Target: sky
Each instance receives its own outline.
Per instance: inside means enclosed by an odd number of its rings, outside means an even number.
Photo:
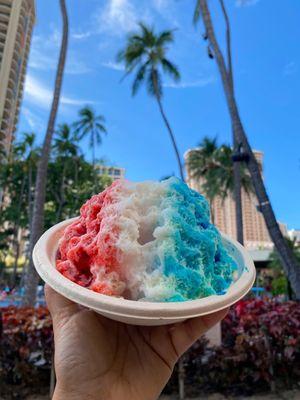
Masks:
[[[218,137],[219,143],[231,144],[231,125],[222,87],[215,61],[208,58],[206,45],[202,38],[203,30],[202,23],[196,29],[192,22],[194,0],[66,0],[68,9],[70,29],[68,54],[57,123],[76,121],[78,110],[88,104],[105,117],[108,134],[104,137],[102,146],[97,149],[97,156],[105,159],[108,164],[126,168],[126,178],[136,181],[161,178],[173,174],[178,175],[176,161],[167,132],[154,99],[148,96],[144,88],[133,98],[131,94],[131,76],[120,82],[124,72],[121,65],[116,62],[116,54],[124,46],[128,33],[136,30],[138,20],[154,25],[157,31],[164,29],[175,29],[175,43],[169,48],[168,56],[178,67],[181,73],[181,81],[175,85],[168,77],[164,78],[164,107],[175,133],[181,155],[187,150],[196,146],[205,136]],[[285,0],[285,6],[278,0],[226,0],[232,28],[233,67],[237,100],[245,129],[252,147],[264,152],[264,175],[266,186],[278,220],[287,223],[289,229],[300,228],[300,58],[299,46],[300,36],[300,1]],[[33,131],[37,133],[39,143],[43,140],[47,124],[61,37],[61,19],[58,0],[36,0],[37,17],[33,35],[18,133]],[[218,40],[224,46],[224,23],[217,0],[209,0]],[[81,144],[87,158],[91,158],[91,152],[86,142]]]

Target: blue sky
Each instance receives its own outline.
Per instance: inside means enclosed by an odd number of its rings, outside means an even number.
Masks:
[[[70,26],[70,41],[58,122],[70,122],[74,120],[80,107],[88,103],[106,117],[108,133],[98,151],[98,157],[104,156],[111,164],[126,168],[127,178],[134,180],[157,179],[177,172],[176,162],[167,133],[154,100],[142,89],[135,98],[131,97],[130,88],[131,78],[119,84],[123,73],[120,65],[115,62],[115,55],[125,42],[126,34],[136,28],[136,21],[143,20],[149,23],[155,23],[157,29],[176,28],[176,43],[170,48],[169,56],[180,68],[182,79],[177,86],[166,78],[164,92],[165,109],[176,134],[181,154],[198,144],[205,135],[218,137],[220,142],[231,142],[230,122],[223,92],[215,62],[207,57],[206,47],[201,37],[203,30],[201,24],[197,30],[191,25],[194,1],[178,0],[67,0]],[[239,0],[226,0],[232,25],[232,36],[233,58],[236,92],[241,114],[252,148],[264,151],[264,174],[266,183],[278,220],[286,222],[289,228],[300,228],[300,111],[300,54],[299,50],[300,32],[300,1],[286,0],[284,8],[281,1],[261,0],[248,0],[247,5],[241,6]],[[57,1],[37,0],[37,21],[34,31],[19,127],[19,132],[35,130],[41,142],[46,127],[60,42],[61,20]],[[223,45],[224,24],[218,8],[218,0],[211,0],[210,4],[218,36]],[[83,147],[89,158],[91,153],[84,142]]]

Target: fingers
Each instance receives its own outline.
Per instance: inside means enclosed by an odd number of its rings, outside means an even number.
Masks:
[[[194,342],[211,328],[219,322],[227,315],[228,309],[225,309],[212,314],[188,320],[178,325],[173,326],[170,330],[170,334],[172,337],[173,343],[176,348],[179,355],[183,354]]]
[[[59,322],[66,319],[71,317],[75,313],[78,311],[78,306],[74,303],[61,295],[52,289],[49,285],[45,285],[45,296],[47,305],[54,323]]]

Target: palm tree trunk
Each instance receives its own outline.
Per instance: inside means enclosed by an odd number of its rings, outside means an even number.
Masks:
[[[23,180],[22,178],[21,188],[18,201],[17,214],[17,218],[14,224],[14,242],[13,240],[14,248],[14,253],[15,257],[14,261],[13,272],[11,279],[11,285],[15,287],[16,281],[17,269],[19,256],[20,248],[19,238],[18,237],[20,229],[20,222],[22,202],[24,193],[26,180],[24,175]]]
[[[64,162],[62,174],[62,178],[60,188],[59,202],[58,209],[56,215],[56,221],[57,223],[60,221],[62,213],[63,206],[65,202],[65,197],[64,192],[65,188],[65,184],[66,166],[66,162]]]
[[[94,191],[97,185],[96,184],[97,177],[96,170],[96,160],[95,153],[96,141],[94,129],[93,128],[92,137],[93,138],[92,141],[93,141],[92,146],[92,155],[93,173],[93,177]]]
[[[241,182],[241,166],[239,162],[235,161],[233,165],[234,189],[235,210],[236,222],[236,227],[237,239],[242,245],[244,244],[243,225],[242,200],[242,196],[241,191],[242,191]],[[219,0],[224,17],[226,26],[226,38],[227,60],[227,66],[228,74],[227,72],[230,88],[231,86],[232,93],[234,93],[234,89],[233,70],[232,66],[231,43],[231,34],[230,23],[228,15],[224,4],[224,0]],[[233,147],[235,154],[238,150],[238,146],[237,133],[234,128],[232,124]]]
[[[236,225],[237,239],[239,243],[244,244],[243,225],[242,199],[241,186],[241,166],[239,162],[233,162],[234,185],[234,197],[235,205]],[[235,138],[235,134],[234,136],[234,148],[237,149],[236,141]]]
[[[163,119],[167,128],[175,153],[177,161],[180,174],[182,181],[185,181],[181,160],[177,144],[172,129],[164,111],[161,100],[161,97],[157,87],[157,83],[154,75],[153,78],[153,83],[155,91],[156,99]]]
[[[31,233],[32,217],[32,171],[31,160],[28,162],[30,162],[28,172],[28,224],[29,230]]]
[[[211,217],[211,221],[214,225],[215,223],[215,217],[213,205],[213,200],[211,197],[209,200],[210,211]]]
[[[182,356],[178,361],[178,388],[179,400],[185,400],[185,369],[184,360],[184,356]]]
[[[95,149],[96,143],[94,130],[93,129],[92,136],[92,162],[93,168],[95,171]]]
[[[207,0],[199,0],[204,23],[209,40],[214,52],[220,73],[232,123],[237,139],[243,146],[244,151],[250,156],[247,164],[259,204],[260,209],[263,214],[269,234],[277,250],[286,275],[290,282],[297,299],[300,299],[300,267],[290,248],[288,246],[281,232],[277,222],[263,182],[258,163],[253,153],[242,124],[234,94],[231,87],[226,68],[225,62],[218,43],[216,39],[209,10],[207,4]]]
[[[74,197],[74,206],[72,211],[72,215],[68,217],[74,216],[73,214],[79,210],[77,210],[78,206],[78,170],[78,159],[76,156],[74,166],[74,186],[76,189],[76,193]]]
[[[62,85],[68,41],[68,19],[65,0],[60,0],[60,7],[63,23],[63,32],[60,52],[56,75],[53,99],[46,133],[43,145],[41,157],[38,164],[34,201],[32,226],[30,238],[30,256],[35,245],[35,244],[43,232],[44,224],[44,209],[48,164],[50,155],[52,138],[56,119]],[[39,278],[34,268],[32,257],[30,257],[30,262],[28,266],[24,280],[25,292],[23,301],[24,305],[35,305],[36,291],[39,279]]]
[[[159,96],[156,96],[156,97],[159,107],[161,114],[166,126],[170,136],[175,153],[177,161],[181,179],[183,180],[181,181],[185,181],[182,164],[181,163],[179,151],[177,146],[175,138],[170,125],[167,118],[163,108],[161,100]]]
[[[17,239],[15,251],[15,258],[13,272],[12,283],[12,287],[15,287],[16,285],[17,277],[17,273],[18,261],[20,253],[20,242],[17,237]]]

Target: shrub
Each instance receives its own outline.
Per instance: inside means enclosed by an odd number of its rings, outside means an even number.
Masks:
[[[288,282],[285,276],[279,276],[272,281],[272,293],[274,296],[282,294],[284,295],[285,294],[288,292]]]
[[[300,304],[295,302],[287,302],[283,303],[276,299],[253,299],[241,301],[232,308],[223,322],[223,347],[210,347],[204,338],[198,341],[185,356],[186,374],[186,391],[189,396],[195,396],[201,393],[218,392],[225,394],[245,395],[272,389],[291,388],[300,381]],[[43,389],[48,391],[52,350],[52,326],[50,317],[46,308],[42,307],[35,309],[9,307],[2,309],[3,331],[0,337],[0,398],[5,395],[10,399],[24,399],[27,393],[37,393]],[[177,379],[176,369],[165,392],[168,393],[177,392]]]
[[[0,338],[0,397],[5,395],[10,399],[24,399],[26,393],[34,393],[49,387],[49,375],[52,351],[52,325],[50,316],[46,308],[42,307],[36,309],[30,308],[24,308],[9,307],[0,309],[2,316],[2,334]]]
[[[204,339],[199,340],[186,355],[186,377],[187,391],[190,396],[197,395],[202,392],[220,392],[224,394],[251,394],[258,392],[267,391],[271,389],[290,388],[300,380],[300,304],[295,302],[280,303],[277,299],[267,299],[261,300],[253,299],[240,302],[230,310],[222,325],[223,339],[223,346],[216,348],[209,347]]]

